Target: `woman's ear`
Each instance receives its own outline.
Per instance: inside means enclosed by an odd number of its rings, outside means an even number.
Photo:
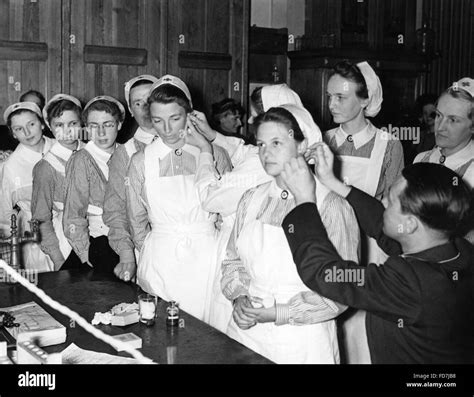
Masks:
[[[120,131],[123,124],[123,122],[118,122],[117,132],[118,131]]]
[[[363,99],[359,98],[359,102],[361,106],[363,109],[367,108],[367,107],[369,103],[369,98],[365,98]]]
[[[303,141],[298,143],[298,154],[300,154],[305,153],[308,147],[308,140],[305,138]]]

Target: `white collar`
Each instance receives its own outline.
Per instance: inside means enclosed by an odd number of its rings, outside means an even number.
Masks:
[[[20,154],[37,161],[38,157],[40,160],[46,153],[50,151],[52,147],[56,142],[57,141],[46,136],[43,136],[44,144],[42,152],[37,152],[33,150],[29,147],[20,143],[17,148],[17,153]]]
[[[474,153],[474,141],[471,139],[467,145],[464,148],[457,152],[448,156],[446,156],[446,160],[456,160],[464,163],[472,159],[473,159]],[[439,153],[440,157],[442,155],[441,148],[437,146],[436,148]]]
[[[155,141],[154,140],[153,145],[156,145],[156,152],[160,160],[166,157],[170,152],[178,150],[179,149],[172,149],[165,144],[161,139],[159,139]],[[181,149],[181,150],[189,153],[195,157],[196,158],[198,158],[200,154],[200,149],[194,146],[187,144],[185,144]]]
[[[376,133],[376,128],[372,125],[370,121],[367,120],[367,125],[360,131],[354,134],[349,134],[344,131],[341,125],[336,129],[335,135],[336,139],[336,143],[338,147],[342,145],[346,140],[349,135],[352,135],[352,140],[354,144],[354,148],[357,149],[364,145],[372,139]]]
[[[140,142],[141,142],[147,145],[151,143],[157,136],[144,130],[139,126],[134,135],[134,138]]]
[[[67,162],[73,153],[73,152],[81,149],[84,145],[80,140],[79,142],[76,150],[71,150],[65,147],[58,142],[55,143],[50,150],[51,153],[58,157]]]
[[[90,141],[85,145],[84,149],[86,149],[98,163],[102,163],[106,164],[112,155],[112,153],[109,153],[98,147],[93,141]]]

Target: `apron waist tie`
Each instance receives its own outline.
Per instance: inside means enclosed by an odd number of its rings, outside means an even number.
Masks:
[[[199,223],[183,224],[172,224],[156,223],[152,223],[151,228],[152,226],[151,234],[194,234],[213,233],[216,231],[215,226],[213,222],[197,222]]]

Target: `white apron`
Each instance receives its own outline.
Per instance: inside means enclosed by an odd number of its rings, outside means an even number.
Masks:
[[[309,291],[298,275],[286,237],[282,228],[262,223],[256,218],[263,201],[268,195],[268,190],[273,182],[267,187],[256,191],[247,212],[246,218],[250,221],[244,225],[237,242],[237,246],[240,257],[249,271],[251,278],[251,282],[249,290],[250,295],[262,298],[266,307],[272,302],[281,303],[286,303],[294,296],[302,291]],[[227,331],[228,335],[239,342],[276,363],[289,364],[312,364],[317,363],[332,364],[339,363],[339,351],[337,341],[336,322],[332,320],[321,323],[298,326],[288,324],[277,326],[273,323],[259,323],[255,326],[247,330],[241,330],[231,318]],[[318,198],[318,203],[323,201]]]
[[[340,178],[347,184],[354,186],[372,196],[376,196],[375,195],[379,180],[388,139],[383,139],[382,134],[377,132],[375,136],[375,142],[370,158],[365,158],[343,155],[337,156],[340,161],[341,169]],[[345,348],[349,364],[370,364],[371,362],[365,323],[366,311],[359,310],[344,322]],[[368,254],[367,262],[379,264],[384,262],[388,256],[379,248],[375,239],[365,236],[362,233],[361,238],[367,238]],[[330,139],[335,134],[335,130],[330,132]]]
[[[148,145],[145,150],[145,185],[149,208],[149,219],[152,229],[146,237],[140,253],[137,275],[138,284],[146,291],[168,301],[173,300],[177,301],[182,309],[200,320],[204,319],[207,292],[216,255],[217,243],[214,220],[209,213],[202,210],[194,182],[194,175],[166,177],[159,177],[159,145]]]
[[[72,248],[69,243],[64,233],[62,223],[64,208],[64,203],[59,201],[54,201],[53,204],[52,214],[52,218],[53,228],[58,239],[59,243],[59,248],[65,260],[67,259],[71,252]],[[51,152],[55,153],[54,152],[54,145],[50,153],[47,153],[44,158],[51,166],[65,178],[65,167]]]
[[[219,233],[217,247],[217,257],[215,269],[213,273],[213,278],[210,282],[211,288],[208,289],[207,306],[209,309],[205,314],[204,321],[225,334],[227,332],[228,324],[232,317],[233,308],[231,302],[223,295],[221,287],[222,270],[221,266],[222,262],[225,258],[226,249],[236,217],[235,212],[234,214],[224,217],[220,232]]]

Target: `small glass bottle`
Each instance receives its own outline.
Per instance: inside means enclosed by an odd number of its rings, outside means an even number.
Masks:
[[[278,83],[280,80],[280,73],[279,73],[277,65],[275,64],[273,68],[272,77],[273,75],[273,81],[274,83]]]
[[[169,326],[174,327],[179,325],[179,309],[178,304],[174,301],[170,301],[170,305],[166,308],[167,313],[166,324]]]

